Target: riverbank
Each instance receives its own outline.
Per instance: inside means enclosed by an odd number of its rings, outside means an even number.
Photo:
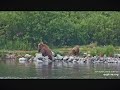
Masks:
[[[80,52],[81,56],[83,53],[87,53],[91,55],[91,56],[98,55],[104,55],[111,56],[115,54],[119,54],[120,52],[120,47],[119,46],[115,47],[111,46],[112,45],[104,46],[92,46],[92,47],[87,45],[85,46],[80,46]],[[16,54],[18,56],[24,56],[26,53],[34,56],[35,54],[36,52],[37,54],[37,50],[28,51],[18,50],[0,50],[0,57],[3,57],[7,54]],[[59,54],[64,55],[65,55],[73,48],[69,47],[64,47],[60,48],[52,48],[52,51]]]

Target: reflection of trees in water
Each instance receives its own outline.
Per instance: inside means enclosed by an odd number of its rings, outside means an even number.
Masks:
[[[7,59],[3,60],[3,62],[4,63],[8,65],[16,65],[16,60],[14,59]]]

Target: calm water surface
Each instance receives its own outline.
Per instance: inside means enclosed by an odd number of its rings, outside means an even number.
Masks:
[[[118,79],[120,78],[119,73],[120,75],[120,64],[114,63],[105,64],[101,63],[97,64],[87,63],[89,64],[82,63],[80,64],[76,63],[72,63],[60,62],[62,61],[57,62],[49,63],[49,65],[42,65],[41,63],[33,62],[20,62],[17,60],[12,60],[8,59],[10,60],[0,60],[0,79]]]

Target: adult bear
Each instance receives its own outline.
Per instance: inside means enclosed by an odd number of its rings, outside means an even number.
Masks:
[[[38,52],[41,52],[43,56],[48,56],[50,60],[53,60],[53,57],[51,49],[45,44],[42,42],[38,44]]]
[[[69,56],[70,55],[78,56],[80,51],[79,48],[80,48],[79,45],[76,45],[76,46],[72,48],[73,49],[69,52]]]

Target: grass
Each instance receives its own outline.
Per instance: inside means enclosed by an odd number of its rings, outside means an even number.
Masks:
[[[97,55],[102,55],[106,54],[106,56],[111,56],[115,53],[120,53],[120,47],[116,46],[118,47],[111,46],[113,45],[103,46],[97,46],[96,43],[94,47],[92,43],[92,48],[90,44],[90,48],[88,45],[80,46],[80,52],[83,53],[88,53],[92,55],[92,56]],[[61,48],[57,48],[52,50],[55,51],[55,52],[63,54],[63,55],[68,53],[72,48],[71,47],[69,48],[70,47],[64,48],[65,47]]]
[[[25,54],[29,54],[34,56],[36,52],[37,54],[37,51],[27,51],[15,50],[10,51],[12,50],[0,50],[0,57],[4,57],[5,55],[9,53],[13,53],[17,55],[24,56]]]
[[[92,56],[97,55],[102,55],[106,54],[107,56],[111,56],[115,53],[120,53],[120,47],[119,46],[115,47],[111,45],[105,46],[97,46],[95,43],[95,47],[92,43],[92,47],[88,45],[80,46],[80,53],[88,53],[92,55]],[[18,55],[24,55],[27,54],[25,53],[30,54],[34,56],[36,52],[37,54],[37,50],[28,51],[18,50],[0,50],[0,57],[3,57],[5,54],[10,53],[14,53]],[[61,48],[55,48],[51,49],[53,50],[53,52],[63,55],[69,54],[67,53],[73,48],[69,47],[63,47]]]

